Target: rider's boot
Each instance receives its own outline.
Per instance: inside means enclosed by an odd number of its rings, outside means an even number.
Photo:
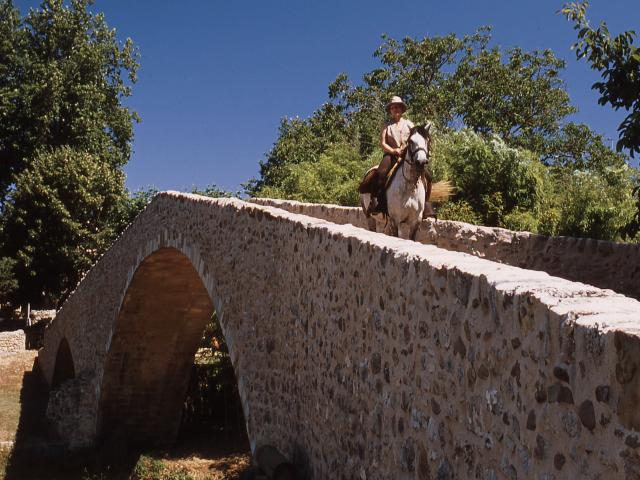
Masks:
[[[437,221],[437,215],[435,211],[431,202],[425,202],[425,206],[423,212],[422,218],[424,219],[431,218],[435,218]]]
[[[424,182],[425,190],[425,206],[423,210],[422,219],[433,218],[437,219],[437,215],[434,209],[432,204],[429,200],[431,192],[431,177],[425,173],[422,177],[422,181]]]
[[[368,215],[383,213],[384,195],[384,178],[382,182],[378,176],[373,184],[373,188],[371,194],[369,206],[367,212]]]

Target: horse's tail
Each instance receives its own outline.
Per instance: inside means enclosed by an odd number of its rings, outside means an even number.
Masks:
[[[436,203],[440,203],[448,200],[455,192],[455,188],[451,182],[447,180],[443,181],[440,181],[433,184],[429,201]]]

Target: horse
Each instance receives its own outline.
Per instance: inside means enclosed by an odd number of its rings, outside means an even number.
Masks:
[[[416,126],[411,129],[405,152],[390,183],[386,188],[387,207],[388,215],[381,214],[369,215],[368,209],[371,198],[371,193],[360,193],[361,207],[367,216],[368,228],[372,231],[382,232],[405,239],[414,240],[424,212],[427,185],[422,180],[429,161],[429,132],[432,125],[427,126]],[[370,174],[374,167],[364,177]]]

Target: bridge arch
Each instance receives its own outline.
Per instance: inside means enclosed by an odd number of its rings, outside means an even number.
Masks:
[[[68,380],[75,378],[75,366],[72,353],[67,339],[64,336],[59,343],[56,356],[51,388],[56,389],[63,383]]]
[[[163,247],[148,256],[138,266],[128,287],[115,322],[103,373],[98,406],[98,434],[101,439],[124,438],[133,443],[161,443],[173,440],[180,424],[181,412],[196,351],[204,329],[214,310],[214,305],[200,275],[188,257],[174,247]]]

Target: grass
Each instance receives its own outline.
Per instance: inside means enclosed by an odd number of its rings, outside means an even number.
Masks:
[[[24,374],[31,371],[37,352],[33,351],[29,351],[12,356],[0,358],[0,442],[14,441],[20,420],[21,407],[21,394],[23,383]]]
[[[130,478],[130,480],[195,480],[188,472],[186,467],[170,468],[163,460],[144,455],[143,454],[138,461]]]

